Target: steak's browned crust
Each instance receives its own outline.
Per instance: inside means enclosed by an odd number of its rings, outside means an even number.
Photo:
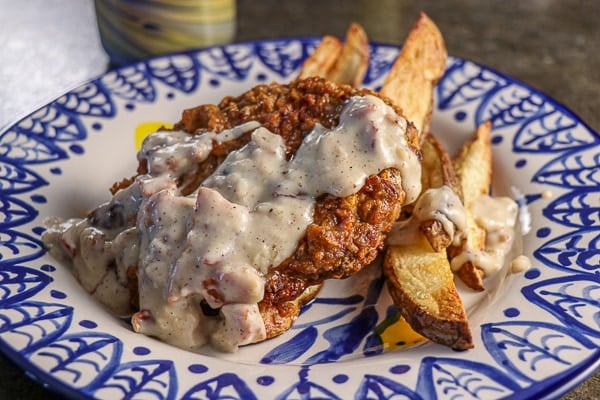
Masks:
[[[273,337],[285,331],[297,316],[302,305],[316,294],[315,288],[327,278],[347,278],[375,259],[378,252],[383,246],[386,233],[390,230],[393,222],[398,218],[405,195],[398,170],[391,168],[369,177],[358,193],[342,198],[326,194],[317,199],[313,220],[293,254],[278,266],[272,268],[266,279],[265,294],[259,307],[267,328],[267,337]],[[295,81],[287,85],[273,84],[257,86],[238,97],[226,97],[217,105],[203,105],[183,111],[182,119],[174,127],[194,135],[206,131],[220,132],[249,121],[257,121],[272,132],[284,138],[288,158],[293,156],[304,138],[317,123],[329,128],[336,126],[344,103],[352,96],[369,94],[381,97],[368,89],[356,89],[346,85],[338,85],[321,78],[314,77]],[[186,177],[180,183],[184,193],[192,193],[204,179],[210,175],[228,153],[244,145],[251,138],[249,133],[236,140],[215,144],[211,156],[199,165],[195,173]],[[417,132],[410,123],[406,140],[417,149]],[[145,173],[145,165],[141,164],[138,173]],[[129,184],[125,180],[114,188]]]
[[[294,254],[270,271],[265,287],[264,297],[259,306],[267,331],[267,337],[273,337],[286,331],[299,313],[302,306],[316,294],[312,285],[319,285],[324,279],[349,277],[374,260],[378,252],[382,248],[386,234],[391,228],[392,222],[398,218],[404,196],[397,171],[393,169],[388,169],[377,175],[370,176],[361,190],[356,194],[342,198],[326,195],[317,200],[313,221],[308,227],[305,235],[300,241]]]
[[[404,197],[398,172],[393,169],[388,169],[377,175],[370,176],[360,191],[356,194],[341,198],[329,195],[323,196],[316,201],[312,224],[308,226],[305,236],[301,239],[294,254],[278,266],[271,270],[265,290],[265,301],[277,302],[292,299],[302,291],[306,284],[310,285],[332,278],[345,278],[357,272],[367,264],[374,260],[378,252],[382,248],[386,233],[390,230],[393,222],[398,218]]]

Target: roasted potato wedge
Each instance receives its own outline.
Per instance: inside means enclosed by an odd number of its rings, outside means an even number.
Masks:
[[[458,154],[454,157],[452,161],[461,186],[465,206],[469,208],[476,199],[481,195],[489,194],[492,175],[492,160],[491,137],[491,122],[488,121],[481,124],[476,130],[474,137],[463,145]]]
[[[384,82],[380,92],[391,100],[402,109],[405,117],[415,125],[421,135],[428,131],[433,108],[434,92],[434,87],[445,72],[447,57],[447,52],[443,37],[437,26],[425,13],[421,13],[417,20],[411,29],[404,43],[400,52]]]
[[[340,40],[332,36],[324,36],[322,40],[311,55],[304,62],[297,77],[301,79],[313,76],[318,76],[326,78],[334,82],[339,83],[348,84],[354,87],[359,87],[363,80],[367,70],[370,55],[367,35],[361,26],[353,22],[349,27],[343,45]]]
[[[465,350],[473,347],[472,336],[463,304],[454,284],[454,276],[452,272],[445,252],[435,252],[425,237],[417,231],[413,241],[405,245],[390,246],[384,259],[384,273],[387,279],[387,284],[389,292],[400,313],[415,331],[434,342],[456,349]]]
[[[367,36],[362,27],[356,23],[352,23],[349,27],[347,31],[343,47],[336,62],[328,73],[327,78],[333,82],[348,84],[354,87],[358,87],[362,82],[367,71],[370,53],[369,52],[369,45]]]
[[[453,165],[459,180],[462,192],[464,205],[467,215],[467,230],[465,239],[460,246],[453,246],[448,249],[448,253],[451,259],[452,266],[459,278],[469,287],[478,291],[484,290],[484,274],[482,269],[477,265],[477,261],[468,255],[484,250],[486,241],[486,233],[484,229],[477,225],[471,210],[474,202],[479,196],[489,194],[492,172],[491,125],[489,121],[482,124],[477,128],[474,138],[464,144],[459,153],[453,160]]]
[[[399,223],[399,230],[392,233],[389,244],[384,263],[384,272],[387,279],[388,289],[400,313],[415,331],[435,342],[461,350],[473,347],[472,337],[463,304],[455,286],[454,277],[445,249],[451,245],[454,239],[454,233],[449,233],[439,219],[421,219],[421,199],[428,203],[429,189],[437,189],[446,186],[445,190],[453,192],[454,202],[462,209],[460,197],[461,189],[450,157],[439,141],[433,135],[429,134],[424,137],[421,147],[422,157],[422,192],[420,198],[415,205],[411,219]]]
[[[462,199],[462,189],[454,167],[453,161],[445,148],[433,133],[429,133],[425,135],[421,144],[422,164],[422,177],[421,181],[423,190],[440,187],[444,185],[448,186]]]
[[[438,188],[442,186],[447,186],[462,199],[462,191],[453,166],[452,160],[444,147],[433,134],[427,133],[424,138],[421,145],[422,163],[422,170],[421,183],[423,192],[431,188]],[[419,222],[419,227],[435,251],[442,251],[451,245],[453,239],[444,228],[442,223],[437,219],[424,220]]]
[[[332,69],[334,65],[339,58],[343,46],[341,42],[338,38],[332,36],[326,35],[322,39],[311,55],[304,62],[298,75],[299,80],[313,76],[327,77],[328,72]]]
[[[387,279],[388,289],[400,313],[415,331],[435,342],[457,349],[473,348],[472,337],[463,304],[454,284],[454,278],[445,249],[452,243],[453,238],[438,220],[413,218],[404,222],[404,228],[399,229],[399,236],[390,241],[384,261],[384,273]],[[402,109],[405,117],[414,124],[419,131],[422,157],[422,191],[448,186],[461,198],[461,189],[450,156],[433,135],[428,134],[433,104],[435,86],[445,71],[447,55],[444,41],[439,30],[423,12],[412,28],[380,91]]]

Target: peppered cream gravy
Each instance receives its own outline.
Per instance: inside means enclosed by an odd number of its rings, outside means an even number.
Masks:
[[[481,195],[474,201],[471,211],[476,224],[487,232],[484,250],[467,249],[451,260],[451,266],[453,270],[458,270],[466,261],[471,261],[484,272],[484,276],[490,276],[498,272],[506,263],[506,258],[509,254],[514,242],[517,219],[518,207],[515,201],[507,197],[494,197],[487,195]],[[511,268],[511,272],[521,272],[527,269],[521,260],[520,264],[521,268]]]
[[[514,242],[518,208],[515,201],[507,197],[494,197],[487,195],[482,195],[474,201],[471,211],[476,224],[486,231],[486,241],[484,250],[479,250],[467,248],[451,260],[451,268],[456,272],[466,261],[471,261],[484,272],[486,277],[496,273],[507,264],[506,258],[509,254]],[[427,189],[419,196],[414,205],[411,217],[407,220],[397,222],[388,236],[387,243],[391,245],[401,245],[416,241],[419,236],[419,222],[429,220],[436,220],[440,222],[444,230],[453,240],[453,245],[459,245],[468,233],[467,224],[467,212],[459,198],[449,187],[444,185],[440,187]],[[526,256],[521,255],[510,262],[510,272],[515,273],[523,272],[532,265]]]
[[[438,188],[431,188],[422,193],[417,201],[413,210],[413,215],[420,221],[433,220],[437,220],[441,223],[444,230],[453,240],[454,244],[459,244],[463,236],[467,229],[467,216],[463,205],[460,199],[449,186],[444,185]]]
[[[137,177],[132,185],[116,194],[112,200],[91,213],[88,218],[51,224],[43,239],[53,254],[71,260],[77,277],[87,290],[116,312],[123,313],[129,310],[125,278],[130,267],[137,266],[140,310],[131,317],[134,329],[183,348],[195,349],[207,343],[226,351],[235,351],[238,346],[265,339],[265,328],[257,304],[264,294],[264,274],[291,254],[312,219],[315,198],[325,192],[339,197],[356,193],[363,185],[365,178],[393,166],[400,171],[407,202],[415,201],[420,192],[420,162],[405,140],[406,122],[378,97],[368,96],[350,98],[342,109],[338,126],[328,129],[318,125],[307,135],[293,158],[286,160],[283,139],[252,122],[219,134],[210,133],[191,135],[182,132],[160,131],[146,138],[138,157],[148,163],[148,173]],[[205,180],[197,191],[188,196],[182,196],[175,182],[209,155],[213,142],[229,140],[251,130],[253,138],[247,145],[231,153],[212,175]],[[205,315],[200,307],[202,302],[219,311],[217,315]]]
[[[436,220],[440,222],[444,231],[456,244],[460,243],[466,232],[467,222],[466,212],[460,199],[449,186],[443,185],[436,188],[430,188],[420,194],[414,205],[412,213],[409,219],[396,222],[388,236],[386,242],[390,245],[404,245],[420,240],[420,232],[419,227],[421,222],[429,220]]]

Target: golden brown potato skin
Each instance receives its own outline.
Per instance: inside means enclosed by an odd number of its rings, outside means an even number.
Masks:
[[[401,244],[388,246],[384,262],[384,273],[387,279],[388,290],[401,315],[415,331],[435,342],[460,350],[470,349],[474,346],[467,316],[460,296],[455,286],[453,274],[445,251],[452,243],[453,237],[447,233],[439,219],[417,221],[418,229],[412,241]],[[422,168],[422,190],[448,186],[461,198],[462,191],[453,168],[452,160],[441,143],[430,133],[421,138]]]
[[[418,18],[412,26],[398,56],[387,75],[381,90],[381,94],[388,97],[405,110],[404,116],[413,122],[422,136],[428,132],[433,110],[434,88],[443,75],[446,68],[447,52],[444,38],[436,25],[425,13],[421,12]]]
[[[390,168],[368,178],[358,193],[342,198],[329,195],[324,195],[317,199],[312,223],[299,243],[295,252],[278,266],[272,268],[266,279],[265,294],[259,306],[267,328],[267,337],[273,337],[285,331],[296,317],[305,298],[311,298],[304,292],[311,286],[318,286],[324,279],[349,277],[374,260],[395,220],[399,217],[401,206],[405,196],[398,171]],[[288,84],[273,84],[260,85],[237,97],[226,97],[217,105],[203,105],[183,111],[182,119],[173,128],[193,134],[209,131],[218,132],[251,121],[257,121],[272,132],[285,138],[287,157],[293,156],[305,137],[317,123],[330,128],[337,125],[343,105],[352,96],[369,94],[382,97],[367,89],[356,89],[346,85],[338,85],[317,76],[293,81]],[[197,171],[191,176],[184,177],[180,184],[184,193],[192,193],[204,179],[211,174],[228,153],[244,145],[251,138],[249,133],[236,140],[214,144],[213,152],[207,160],[198,165]],[[409,123],[406,140],[417,150],[418,140],[416,129]],[[142,163],[138,168],[139,173],[145,173],[145,167]]]
[[[459,350],[463,350],[473,348],[472,336],[464,307],[454,284],[452,272],[446,256],[443,252],[435,252],[425,237],[421,235],[418,240],[413,243],[402,246],[389,246],[384,261],[384,271],[389,292],[400,313],[415,331],[435,342]]]

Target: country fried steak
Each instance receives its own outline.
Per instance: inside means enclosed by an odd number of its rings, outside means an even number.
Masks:
[[[373,261],[384,243],[385,236],[398,216],[405,196],[398,171],[391,168],[369,177],[358,193],[342,198],[326,194],[317,199],[313,223],[309,225],[294,254],[269,272],[266,280],[264,297],[259,305],[267,330],[267,337],[274,337],[286,331],[299,313],[301,306],[316,295],[315,285],[321,284],[325,279],[349,277]],[[250,121],[256,121],[272,132],[284,138],[288,158],[292,157],[307,134],[318,124],[330,128],[338,125],[340,112],[345,102],[352,96],[378,95],[367,89],[357,89],[347,85],[338,85],[321,78],[311,77],[284,85],[275,83],[257,86],[237,97],[226,97],[218,105],[208,104],[185,110],[181,119],[173,128],[192,134],[207,132],[220,132]],[[180,183],[184,194],[194,192],[202,181],[208,177],[231,151],[244,145],[250,140],[250,132],[237,139],[215,144],[212,153],[207,160],[199,164],[197,169]],[[416,146],[417,134],[410,124],[407,133],[409,142]],[[126,180],[112,188],[113,193],[126,184]],[[138,173],[146,173],[146,166],[141,162]],[[137,301],[135,293],[131,298]]]
[[[163,129],[147,138],[138,154],[137,175],[112,185],[113,198],[90,213],[87,217],[54,224],[43,238],[53,256],[70,261],[82,286],[119,315],[132,314],[133,329],[181,347],[195,349],[207,342],[227,351],[234,351],[238,346],[271,338],[287,330],[299,314],[301,306],[314,297],[325,279],[345,279],[375,260],[406,199],[414,200],[420,189],[420,169],[417,131],[389,100],[368,89],[358,89],[312,76],[285,84],[260,84],[237,97],[226,97],[218,104],[205,104],[184,111],[181,119],[171,130]],[[246,176],[243,165],[266,170]],[[286,218],[299,218],[299,224]]]

